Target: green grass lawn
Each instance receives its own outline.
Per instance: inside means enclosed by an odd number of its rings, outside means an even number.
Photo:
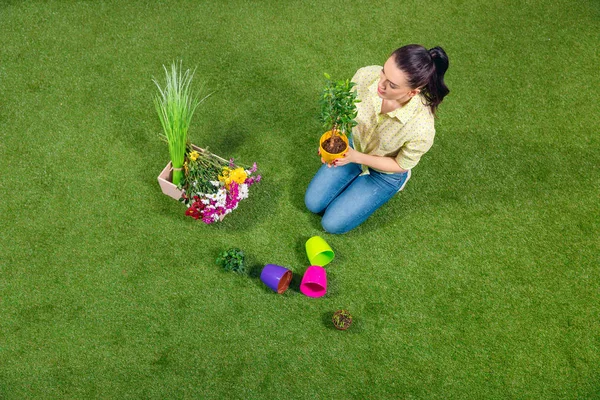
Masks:
[[[331,1],[4,1],[0,10],[0,398],[198,398],[215,399],[554,398],[567,399],[600,398],[600,135],[600,51],[600,4],[597,0],[339,2]],[[410,43],[444,47],[451,61],[446,81],[451,91],[438,112],[436,144],[415,169],[407,188],[355,231],[337,237],[322,232],[319,217],[308,213],[303,202],[305,188],[320,165],[316,152],[320,133],[318,100],[325,71],[338,78],[351,77],[358,67],[383,63],[395,48]],[[153,77],[162,78],[162,65],[177,59],[197,70],[195,82],[217,91],[195,114],[190,133],[194,143],[247,164],[257,161],[264,180],[252,188],[251,197],[221,223],[207,226],[184,216],[185,207],[162,194],[155,179],[169,159],[166,145],[159,140],[160,124],[152,103]],[[291,288],[283,295],[274,294],[255,275],[245,277],[219,270],[214,258],[230,246],[244,249],[255,272],[268,263],[282,264],[296,273]],[[299,293],[298,282],[308,264],[303,243],[314,234],[323,236],[337,253],[328,267],[329,289],[325,297],[313,300]],[[329,321],[333,311],[344,307],[355,315],[355,324],[346,333],[335,330]]]

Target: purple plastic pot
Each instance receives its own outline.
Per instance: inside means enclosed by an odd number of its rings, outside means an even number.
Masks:
[[[300,291],[307,296],[312,297],[321,297],[326,294],[327,288],[327,279],[326,272],[324,268],[320,266],[310,266],[306,271],[302,280],[300,287]]]
[[[292,278],[292,272],[288,269],[284,267],[272,264],[267,264],[262,270],[260,278],[263,282],[263,283],[274,291],[280,294],[284,293],[288,288]]]

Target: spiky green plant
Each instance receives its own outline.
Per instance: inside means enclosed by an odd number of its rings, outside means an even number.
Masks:
[[[167,141],[173,169],[173,184],[178,185],[181,181],[184,174],[182,169],[184,161],[188,139],[188,131],[192,117],[197,107],[211,95],[209,94],[200,99],[200,91],[192,92],[191,85],[195,71],[188,70],[183,71],[182,62],[173,62],[169,71],[163,64],[166,77],[166,82],[163,89],[157,80],[152,79],[158,88],[158,92],[154,97],[154,103],[164,131],[164,137]]]

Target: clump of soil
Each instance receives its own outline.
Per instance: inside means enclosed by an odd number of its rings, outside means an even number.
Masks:
[[[343,139],[336,135],[333,135],[328,139],[323,142],[322,146],[328,153],[333,154],[337,154],[343,152],[346,148],[347,146]]]

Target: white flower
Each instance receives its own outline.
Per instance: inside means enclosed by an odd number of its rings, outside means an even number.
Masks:
[[[220,186],[220,182],[218,181],[210,181],[210,182],[213,186],[218,187]]]
[[[213,195],[213,199],[216,203],[215,206],[218,207],[225,207],[226,201],[226,190],[222,189],[220,189],[217,193]]]
[[[239,186],[238,199],[240,200],[248,198],[249,194],[248,185],[246,184],[240,184]]]

